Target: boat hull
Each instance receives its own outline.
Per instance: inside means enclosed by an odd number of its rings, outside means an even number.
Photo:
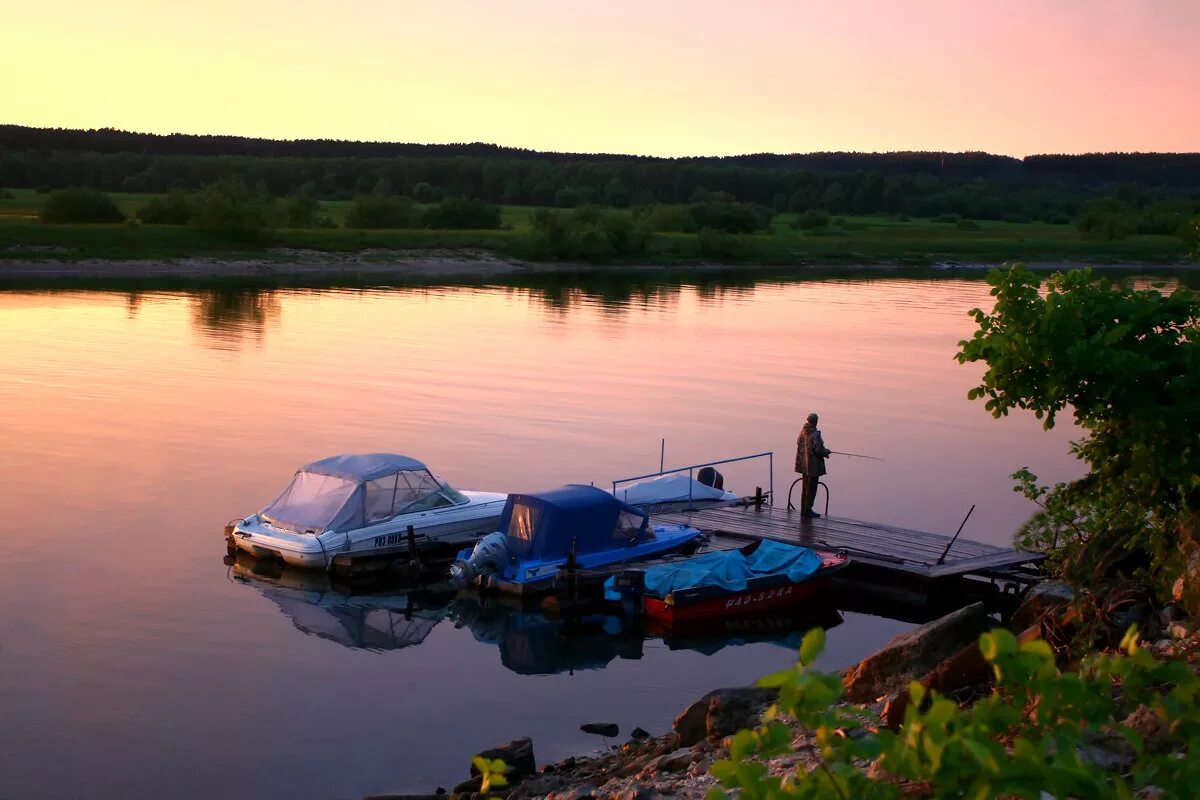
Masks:
[[[825,588],[833,575],[849,562],[845,554],[820,553],[823,565],[811,577],[795,582],[784,579],[778,581],[760,580],[740,591],[730,591],[691,600],[673,593],[664,598],[645,596],[643,600],[643,614],[654,623],[669,625],[767,613],[791,607],[809,600]]]
[[[272,527],[253,516],[239,522],[230,529],[227,537],[231,546],[259,558],[282,561],[290,566],[308,569],[326,569],[336,556],[371,559],[406,555],[409,548],[407,529],[412,525],[417,543],[433,542],[442,545],[466,545],[495,530],[507,495],[494,493],[464,492],[470,499],[469,503],[454,507],[401,515],[379,524],[344,532],[326,532],[318,535],[297,533]]]

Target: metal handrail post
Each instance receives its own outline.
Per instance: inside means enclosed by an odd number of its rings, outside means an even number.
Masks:
[[[693,474],[693,469],[689,469],[689,482],[688,489],[689,487],[688,510],[694,510],[693,499],[693,487],[694,483]]]
[[[768,505],[773,505],[773,499],[774,495],[773,488],[773,451],[770,451],[768,455],[769,465],[769,482]]]

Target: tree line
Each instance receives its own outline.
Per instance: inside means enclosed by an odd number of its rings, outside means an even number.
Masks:
[[[284,142],[234,137],[157,136],[116,131],[66,131],[0,126],[0,186],[50,189],[84,185],[112,192],[163,193],[172,190],[195,190],[231,177],[274,197],[302,195],[331,201],[375,193],[404,195],[420,203],[435,203],[445,198],[468,198],[495,204],[573,208],[589,205],[622,207],[703,202],[715,193],[777,212],[818,210],[832,214],[886,214],[925,218],[952,213],[971,219],[1066,222],[1076,219],[1087,200],[1110,195],[1136,210],[1167,201],[1200,201],[1200,154],[1101,154],[1089,156],[1036,156],[1021,160],[981,153],[831,153],[674,159],[626,156],[544,153],[481,144],[433,145],[322,141]]]

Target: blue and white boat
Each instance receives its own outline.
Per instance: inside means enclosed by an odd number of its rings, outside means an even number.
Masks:
[[[451,571],[456,582],[521,594],[552,590],[563,569],[587,571],[652,559],[686,548],[701,534],[697,529],[684,525],[652,525],[647,513],[593,486],[569,485],[553,490],[527,494],[510,494],[502,511],[497,531],[483,538],[472,550],[462,550]]]

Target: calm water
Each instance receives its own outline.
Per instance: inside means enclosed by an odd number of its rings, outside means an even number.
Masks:
[[[667,466],[770,450],[777,452],[775,488],[786,492],[798,425],[817,409],[829,447],[883,457],[883,462],[835,458],[829,464],[833,513],[952,533],[972,502],[978,505],[964,536],[1003,544],[1031,509],[1010,490],[1009,472],[1026,464],[1047,479],[1071,478],[1078,468],[1066,453],[1067,430],[1044,433],[1033,419],[994,420],[964,396],[979,371],[953,362],[956,341],[972,331],[965,310],[988,302],[986,285],[976,281],[836,280],[825,282],[643,287],[609,283],[595,289],[454,288],[126,293],[88,292],[0,293],[0,510],[6,554],[0,570],[0,797],[339,797],[449,785],[463,776],[473,751],[528,734],[542,762],[605,744],[577,730],[593,720],[662,731],[684,704],[717,685],[744,684],[793,660],[787,639],[753,630],[734,640],[669,641],[592,628],[569,637],[539,617],[515,617],[440,596],[347,601],[317,585],[257,579],[222,563],[224,522],[261,508],[305,461],[340,452],[386,450],[414,455],[457,486],[505,491],[611,479],[655,470],[664,436]],[[848,665],[906,624],[848,612],[831,632],[825,667]],[[770,480],[763,465],[725,468],[728,486],[748,492]]]

